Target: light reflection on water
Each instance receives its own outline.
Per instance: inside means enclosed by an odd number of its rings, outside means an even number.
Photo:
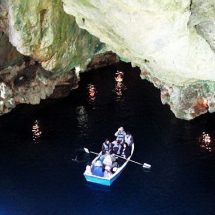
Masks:
[[[39,138],[40,138],[42,133],[39,122],[37,121],[39,120],[35,120],[35,121],[32,127],[33,139],[34,142],[37,143],[39,142]]]
[[[88,114],[86,108],[83,106],[77,106],[76,109],[76,114],[78,125],[77,123],[78,132],[80,137],[87,136],[89,135],[89,123]]]
[[[88,84],[88,94],[89,104],[93,105],[95,108],[96,93],[97,95],[96,87],[92,84]]]
[[[123,82],[124,74],[124,72],[122,71],[117,70],[117,72],[115,74],[115,88],[114,90],[116,94],[116,101],[122,101],[123,99],[123,91],[127,89]]]
[[[208,152],[212,152],[215,151],[215,148],[214,139],[212,139],[210,135],[204,132],[202,132],[202,134],[199,138],[199,145],[201,149]]]

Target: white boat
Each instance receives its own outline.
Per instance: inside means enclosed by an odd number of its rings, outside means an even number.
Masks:
[[[133,143],[131,149],[131,153],[130,155],[125,161],[122,165],[123,166],[118,167],[116,171],[109,177],[104,177],[93,175],[91,171],[95,164],[98,159],[99,161],[99,159],[101,155],[101,151],[98,155],[92,162],[92,165],[88,168],[92,168],[91,169],[89,172],[86,167],[86,169],[84,173],[85,179],[89,182],[91,182],[103,185],[110,186],[119,176],[125,168],[128,163],[130,160],[133,154],[134,150],[134,145]]]

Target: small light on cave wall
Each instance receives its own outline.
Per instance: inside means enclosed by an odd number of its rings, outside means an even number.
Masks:
[[[208,102],[204,97],[203,99],[203,105],[204,107],[208,107]]]

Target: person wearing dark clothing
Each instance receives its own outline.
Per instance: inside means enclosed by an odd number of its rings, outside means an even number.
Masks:
[[[104,143],[102,145],[102,154],[106,154],[111,152],[112,150],[112,144],[107,138]]]
[[[125,144],[124,142],[122,151],[121,155],[122,157],[127,158],[130,156],[131,151],[126,143]]]
[[[120,166],[124,163],[124,159],[120,157],[117,157],[117,155],[120,156],[121,156],[121,155],[123,151],[123,145],[122,145],[120,140],[117,140],[112,143],[114,143],[113,146],[113,152],[116,156],[118,159],[117,158],[117,163],[118,165],[116,166]]]
[[[120,140],[117,140],[113,142],[113,153],[117,155],[121,155],[123,147],[122,146],[120,143]]]

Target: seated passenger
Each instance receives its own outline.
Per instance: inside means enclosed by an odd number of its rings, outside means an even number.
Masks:
[[[112,143],[108,140],[110,139],[106,139],[104,143],[102,145],[102,154],[106,154],[111,152],[112,148]]]
[[[89,165],[87,165],[84,173],[90,175],[92,174],[91,170],[91,166]]]
[[[109,155],[106,155],[103,161],[104,166],[105,165],[112,166],[112,159],[111,155],[107,154]]]
[[[127,144],[125,142],[123,145],[123,149],[121,155],[122,157],[127,158],[130,156],[131,151]]]
[[[107,165],[105,166],[104,177],[107,178],[108,178],[112,176],[111,167]]]
[[[120,145],[120,140],[116,140],[118,141],[114,141],[113,144],[113,153],[115,153],[117,155],[121,155],[122,149],[123,149],[121,143]]]
[[[92,170],[92,174],[98,176],[103,177],[104,173],[103,174],[102,163],[100,160],[97,160],[93,166]]]

